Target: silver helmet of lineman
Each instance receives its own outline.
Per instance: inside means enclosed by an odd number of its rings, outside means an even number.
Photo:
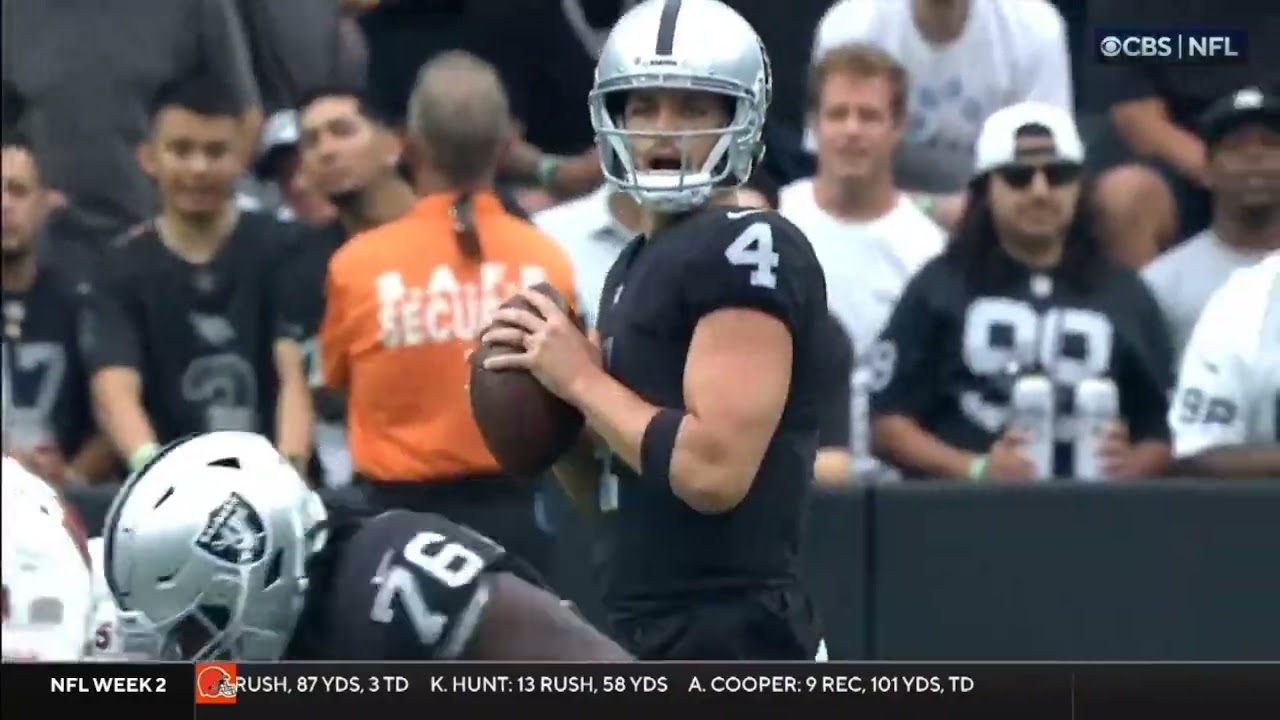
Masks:
[[[648,208],[661,212],[679,212],[701,205],[718,188],[735,187],[748,180],[753,166],[763,155],[762,133],[771,94],[771,73],[767,54],[755,30],[737,12],[717,0],[646,0],[617,20],[600,54],[589,104],[605,177],[616,187],[627,192]],[[654,88],[703,91],[723,95],[732,101],[733,114],[727,127],[706,131],[631,132],[623,124],[623,110],[627,91]],[[631,149],[631,140],[638,136],[675,138],[685,158],[680,170],[647,170],[639,168]],[[687,148],[692,137],[714,135],[717,139],[702,167],[690,167]]]
[[[213,432],[174,442],[127,480],[114,501],[104,529],[104,576],[119,609],[121,643],[158,659],[212,660],[216,659],[277,660],[283,655],[302,609],[308,584],[307,562],[323,544],[324,511],[318,499],[287,460],[263,437],[245,432]]]

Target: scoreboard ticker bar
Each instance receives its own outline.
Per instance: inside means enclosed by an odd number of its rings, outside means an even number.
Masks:
[[[434,663],[121,664],[86,663],[82,664],[5,664],[3,670],[2,707],[14,718],[53,718],[56,712],[161,713],[164,718],[260,718],[274,720],[318,720],[329,717],[360,720],[388,710],[388,717],[456,717],[449,712],[509,714],[550,710],[608,711],[610,717],[658,717],[664,711],[688,708],[735,717],[764,717],[800,720],[807,716],[786,714],[840,712],[858,720],[904,717],[1061,720],[1146,717],[1215,719],[1280,718],[1280,664],[1076,664],[720,663],[544,664]]]

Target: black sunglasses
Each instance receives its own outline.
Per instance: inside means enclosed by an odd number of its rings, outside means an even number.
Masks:
[[[1037,173],[1043,172],[1047,184],[1051,187],[1059,187],[1075,181],[1079,178],[1082,172],[1082,167],[1079,163],[1065,162],[1052,162],[1038,165],[1028,164],[1013,164],[1000,167],[994,170],[1005,183],[1016,189],[1024,189],[1030,186]]]

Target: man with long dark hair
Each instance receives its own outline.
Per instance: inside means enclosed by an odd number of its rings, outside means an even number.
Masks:
[[[1075,387],[1087,378],[1110,378],[1118,387],[1119,413],[1098,444],[1098,464],[1108,478],[1149,476],[1161,472],[1170,458],[1165,415],[1173,355],[1156,303],[1138,275],[1108,260],[1096,240],[1083,173],[1084,147],[1069,111],[1041,103],[1022,103],[999,110],[986,121],[975,148],[975,171],[969,187],[971,201],[945,254],[925,266],[909,283],[871,356],[874,370],[873,418],[876,453],[917,475],[963,479],[1026,480],[1035,474],[1019,430],[1010,428],[1010,393],[1019,376],[1043,375],[1053,384],[1054,477],[1070,477],[1076,471],[1070,452],[1080,433],[1073,400]]]

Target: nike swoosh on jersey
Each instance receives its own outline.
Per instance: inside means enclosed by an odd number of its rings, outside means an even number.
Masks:
[[[750,209],[752,210],[736,211],[730,211],[726,212],[726,217],[729,219],[738,219],[753,214],[764,212],[762,209]]]

